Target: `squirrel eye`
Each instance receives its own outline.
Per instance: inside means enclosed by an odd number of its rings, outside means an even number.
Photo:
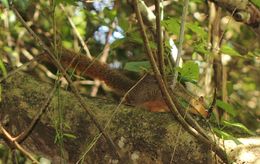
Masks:
[[[243,15],[239,12],[236,12],[234,15],[235,20],[240,21],[244,20],[243,19]]]

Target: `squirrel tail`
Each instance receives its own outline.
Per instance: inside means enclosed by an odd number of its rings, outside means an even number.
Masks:
[[[122,74],[117,71],[117,70],[109,68],[108,64],[104,64],[99,61],[95,59],[91,59],[88,57],[74,52],[63,48],[60,60],[61,64],[66,68],[73,68],[78,71],[81,72],[81,75],[86,76],[97,79],[103,81],[117,93],[121,95],[124,95],[135,83],[133,80]]]

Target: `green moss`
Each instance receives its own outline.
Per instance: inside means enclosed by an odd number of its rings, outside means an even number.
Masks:
[[[113,125],[116,125],[110,129],[112,130],[110,131],[116,131],[120,134],[125,134],[123,137],[128,141],[133,144],[134,149],[137,150],[147,151],[147,152],[156,154],[156,152],[152,152],[150,151],[155,150],[161,146],[160,144],[164,142],[163,141],[166,135],[167,130],[164,127],[166,123],[169,123],[169,119],[172,119],[168,114],[164,113],[159,113],[155,114],[150,112],[144,112],[143,109],[137,110],[139,109],[135,110],[125,110],[118,115],[116,117],[113,121]],[[142,120],[144,121],[139,121]]]

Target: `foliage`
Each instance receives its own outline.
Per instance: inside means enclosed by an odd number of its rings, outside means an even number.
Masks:
[[[33,0],[14,0],[15,4],[27,22],[49,45],[54,45],[55,38],[58,43],[56,48],[63,47],[83,52],[81,44],[69,22],[67,16],[69,14],[77,30],[87,45],[93,57],[99,57],[103,53],[106,43],[109,43],[110,49],[107,62],[116,67],[124,69],[128,71],[132,71],[139,75],[145,71],[151,73],[151,67],[145,54],[144,45],[142,38],[140,34],[140,29],[137,23],[131,7],[124,1],[120,1],[120,7],[114,7],[114,1],[104,0],[88,3],[78,0],[59,0],[49,1],[41,0],[37,1]],[[230,23],[223,24],[222,44],[220,51],[223,55],[221,60],[225,61],[225,65],[227,68],[227,83],[228,101],[217,99],[216,103],[217,107],[225,111],[228,116],[225,120],[220,120],[221,128],[213,128],[214,132],[225,139],[231,139],[239,144],[239,141],[226,130],[226,127],[237,129],[237,128],[250,135],[254,135],[259,126],[255,120],[250,116],[259,117],[259,93],[259,60],[260,54],[259,41],[256,36],[249,27],[230,20]],[[205,90],[204,85],[206,74],[207,65],[214,56],[209,49],[209,35],[207,5],[201,0],[192,0],[190,3],[190,13],[186,21],[185,38],[182,57],[184,61],[183,65],[177,69],[180,81],[184,83],[194,83],[201,88]],[[8,9],[8,0],[0,0],[3,7],[0,6],[0,54],[3,59],[0,59],[0,70],[2,76],[6,76],[8,72],[6,70],[3,61],[13,60],[16,65],[27,62],[31,56],[40,55],[42,50],[39,47],[17,20],[13,12]],[[166,32],[166,36],[172,39],[178,45],[178,39],[180,28],[181,9],[182,5],[181,1],[175,1],[170,5],[164,7],[164,19],[160,22]],[[155,55],[157,47],[156,38],[148,25],[146,29],[148,31],[149,43]],[[63,133],[57,133],[56,140],[65,137],[71,139],[77,138],[77,134]],[[80,92],[87,94],[91,87],[86,84]],[[166,53],[171,55],[171,49],[167,41],[163,42],[167,46]],[[108,95],[103,90],[97,94],[100,96]],[[55,74],[56,69],[49,66],[49,71]],[[58,5],[65,5],[66,14]],[[166,69],[170,69],[171,62],[166,62]],[[251,1],[259,7],[260,5],[258,0]],[[147,1],[146,3],[152,6],[154,1]],[[107,39],[107,35],[111,29],[112,33]],[[206,94],[205,98],[210,100],[210,95]],[[52,7],[50,2],[55,2]],[[76,76],[76,80],[82,80]]]
[[[126,63],[125,67],[123,68],[130,71],[138,72],[142,72],[141,71],[146,69],[147,70],[151,68],[149,67],[151,67],[149,62],[147,61],[143,61],[139,62],[130,62]]]
[[[193,61],[189,61],[185,62],[182,68],[179,68],[179,71],[181,78],[182,81],[196,82],[199,80],[199,68],[198,64]]]
[[[217,100],[216,105],[217,103],[217,106],[224,110],[229,114],[234,117],[237,115],[237,111],[235,110],[234,109],[232,105],[227,103],[220,100]]]
[[[253,3],[260,8],[260,1],[256,0],[251,0],[252,4]]]

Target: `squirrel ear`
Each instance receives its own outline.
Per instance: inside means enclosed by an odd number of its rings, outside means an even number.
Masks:
[[[198,100],[203,103],[204,103],[204,97],[202,96],[200,96]]]

